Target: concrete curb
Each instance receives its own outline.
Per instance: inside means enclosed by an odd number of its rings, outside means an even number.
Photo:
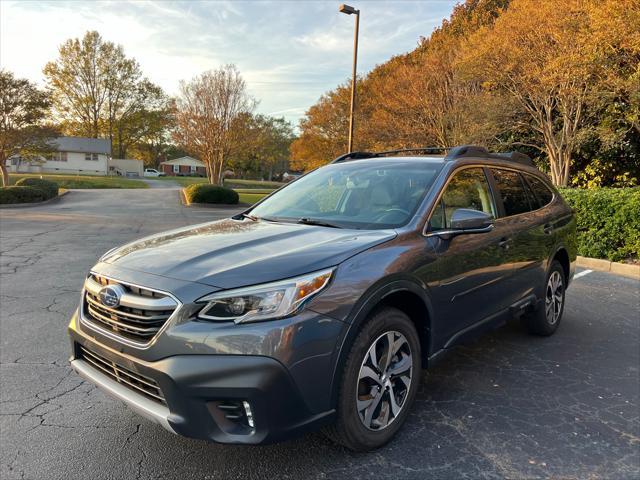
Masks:
[[[47,200],[40,202],[21,203],[15,204],[6,204],[0,205],[0,209],[24,208],[39,206],[47,204],[54,203],[60,200],[61,198],[69,193],[69,190],[65,190],[57,195],[57,196]]]
[[[246,208],[252,205],[244,203],[232,204],[213,204],[192,202],[188,202],[183,187],[180,191],[180,200],[182,204],[186,207],[195,207],[212,208],[229,209]]]
[[[608,260],[577,256],[576,266],[597,271],[607,272],[623,276],[640,280],[640,265],[634,264],[628,264],[608,261]]]

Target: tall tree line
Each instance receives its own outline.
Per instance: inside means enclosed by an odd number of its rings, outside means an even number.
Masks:
[[[557,185],[573,183],[586,185],[637,184],[640,173],[640,133],[638,126],[640,107],[640,1],[632,0],[468,0],[455,7],[452,16],[408,54],[394,57],[359,80],[355,146],[358,150],[417,147],[431,145],[444,147],[467,143],[478,143],[499,151],[517,148],[532,154]],[[292,163],[299,168],[309,169],[327,162],[347,148],[348,84],[327,93],[308,110],[300,125],[301,135],[292,145]]]

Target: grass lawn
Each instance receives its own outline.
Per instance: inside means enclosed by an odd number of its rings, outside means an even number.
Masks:
[[[263,191],[271,191],[284,185],[284,183],[253,180],[229,179],[224,182],[225,186],[236,190],[240,189],[247,190],[252,189],[250,190],[257,189]],[[208,183],[208,179],[201,177],[189,177],[167,176],[162,177],[157,177],[157,179],[169,181],[172,181],[179,184],[184,187],[194,184]]]
[[[268,193],[242,193],[238,192],[239,194],[239,202],[242,203],[249,204],[253,204],[265,197]]]
[[[240,194],[244,193],[253,194],[262,194],[264,195],[272,193],[275,189],[249,189],[237,188],[233,188],[236,192]]]
[[[69,189],[94,189],[131,188],[148,188],[148,185],[139,180],[130,179],[114,176],[97,176],[75,175],[53,174],[9,174],[9,183],[12,185],[21,178],[41,178],[52,181],[57,183],[60,188]]]
[[[278,182],[272,182],[256,180],[227,179],[224,183],[228,187],[236,189],[236,188],[249,189],[269,189],[273,190],[279,188],[286,184]]]
[[[155,177],[151,180],[161,180],[170,181],[178,184],[184,187],[194,184],[207,183],[207,179],[199,177],[188,177],[167,176]]]

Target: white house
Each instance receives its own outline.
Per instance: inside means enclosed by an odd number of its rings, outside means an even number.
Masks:
[[[131,177],[142,177],[144,174],[144,165],[142,160],[132,159],[116,159],[108,158],[108,173],[111,175],[117,175]]]
[[[111,144],[109,139],[100,139],[80,137],[58,137],[52,143],[56,151],[50,154],[46,158],[42,157],[36,160],[26,160],[16,156],[10,158],[8,162],[9,171],[15,173],[61,173],[95,175],[108,175],[108,164],[111,154]]]
[[[206,168],[204,163],[200,160],[189,156],[179,158],[165,161],[160,163],[161,168],[164,173],[169,176],[206,176]]]

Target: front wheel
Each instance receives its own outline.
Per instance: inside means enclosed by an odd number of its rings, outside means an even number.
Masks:
[[[525,318],[526,323],[529,330],[533,334],[547,336],[552,335],[557,329],[562,318],[564,310],[566,281],[562,265],[557,261],[553,261],[545,281],[544,302],[531,314]]]
[[[401,427],[408,415],[419,385],[421,370],[421,357],[419,337],[412,321],[402,312],[393,308],[385,308],[378,311],[369,318],[353,343],[344,368],[339,394],[336,424],[325,431],[331,439],[355,451],[368,451],[386,444]]]

